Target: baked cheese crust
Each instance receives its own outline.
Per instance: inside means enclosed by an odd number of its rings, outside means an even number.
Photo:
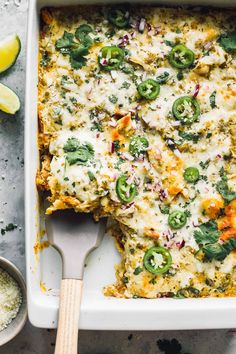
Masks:
[[[236,147],[236,55],[235,12],[231,10],[170,8],[129,6],[125,8],[93,7],[79,6],[63,8],[44,8],[41,13],[42,23],[39,48],[39,142],[42,164],[37,176],[37,183],[40,189],[48,191],[50,204],[47,214],[59,209],[73,208],[78,212],[93,212],[96,219],[107,215],[112,219],[111,228],[122,256],[122,262],[117,268],[117,282],[105,288],[105,295],[132,298],[180,297],[236,296]],[[145,254],[153,247],[167,250],[171,263],[163,274],[162,269],[167,261],[157,250],[149,260],[150,270],[144,260]],[[174,106],[177,99],[188,96],[190,101],[180,101],[179,116]],[[181,225],[173,224],[174,212],[179,212]],[[154,80],[158,92],[156,97],[151,97],[153,88],[150,80]],[[146,85],[143,97],[140,84],[144,81]],[[187,60],[193,61],[188,64],[184,61],[187,47]],[[198,115],[192,103],[194,101],[199,109]],[[173,56],[175,63],[171,57],[179,44],[180,48]],[[119,15],[124,22],[121,26]],[[106,51],[104,47],[114,48]]]

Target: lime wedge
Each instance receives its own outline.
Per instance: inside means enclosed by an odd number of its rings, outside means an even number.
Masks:
[[[2,110],[4,112],[11,114],[15,114],[20,108],[20,102],[18,96],[15,94],[16,93],[6,86],[0,83],[0,110]]]
[[[0,73],[4,72],[6,70],[12,66],[15,62],[20,52],[21,48],[21,43],[19,37],[15,34],[13,34],[4,39],[5,40],[0,41]]]

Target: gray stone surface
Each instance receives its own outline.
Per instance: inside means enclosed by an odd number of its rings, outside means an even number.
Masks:
[[[13,261],[25,273],[24,243],[24,200],[23,143],[24,111],[25,65],[25,54],[27,10],[28,5],[27,0],[0,0],[0,22],[1,28],[0,39],[11,33],[18,32],[22,42],[22,50],[15,66],[0,77],[0,82],[5,83],[17,92],[20,98],[22,106],[20,112],[14,117],[8,116],[0,112],[0,141],[1,145],[0,160],[0,228],[4,228],[9,223],[17,224],[17,228],[13,231],[0,236],[0,254]],[[80,336],[80,354],[156,354],[160,353],[156,344],[157,340],[161,338],[177,338],[182,344],[184,352],[194,354],[236,354],[236,337],[233,331],[221,330],[203,331],[155,332],[132,332],[81,331]],[[0,348],[0,354],[48,354],[53,353],[55,338],[55,331],[33,328],[28,322],[23,331],[11,342]]]

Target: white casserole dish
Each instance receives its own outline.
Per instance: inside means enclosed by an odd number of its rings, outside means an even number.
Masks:
[[[153,300],[139,299],[121,299],[104,297],[102,291],[103,286],[112,283],[115,277],[114,264],[119,263],[119,256],[111,238],[105,237],[100,248],[89,257],[85,271],[84,289],[81,308],[80,329],[121,330],[152,330],[195,329],[222,328],[236,327],[236,298],[185,299],[181,300],[169,299],[157,299]],[[34,250],[35,243],[44,229],[43,220],[38,203],[38,194],[35,183],[35,177],[39,162],[37,140],[37,90],[39,15],[40,8],[44,6],[55,6],[86,3],[95,3],[97,0],[72,0],[68,1],[58,0],[30,0],[29,9],[27,59],[25,126],[25,212],[27,269],[28,301],[29,318],[32,324],[38,327],[53,328],[57,327],[57,317],[59,288],[61,273],[61,263],[60,258],[56,251],[50,247],[45,249],[36,256]],[[222,5],[221,0],[198,0],[197,5]],[[194,0],[182,1],[177,2],[173,0],[167,3],[176,5],[186,3],[195,4]],[[236,0],[224,0],[224,6],[236,6]],[[156,2],[160,4],[165,0]]]

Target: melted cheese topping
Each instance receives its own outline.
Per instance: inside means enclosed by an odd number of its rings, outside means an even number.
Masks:
[[[172,296],[184,290],[185,296],[236,296],[235,274],[236,262],[235,252],[230,252],[224,260],[211,259],[207,261],[196,256],[201,246],[193,235],[200,225],[211,220],[217,221],[227,208],[217,187],[223,168],[227,176],[229,191],[236,191],[235,135],[236,113],[236,59],[234,54],[226,51],[221,47],[218,39],[221,34],[234,29],[232,12],[213,10],[209,13],[192,10],[136,6],[131,9],[131,26],[122,30],[112,26],[107,19],[108,8],[93,8],[81,7],[57,9],[43,9],[42,16],[44,23],[40,39],[39,94],[39,116],[44,148],[41,153],[43,164],[38,183],[49,190],[51,205],[46,212],[50,213],[58,209],[73,208],[79,212],[93,211],[96,217],[109,216],[116,221],[114,230],[123,259],[117,271],[117,283],[105,288],[106,295],[153,298],[163,296]],[[77,28],[85,23],[94,30],[89,34],[93,42],[80,69],[73,68],[68,52],[63,53],[56,48],[57,41],[62,38],[65,31],[74,34]],[[145,252],[155,244],[168,249],[172,258],[171,269],[164,275],[153,275],[146,270],[143,261]],[[173,117],[172,107],[175,100],[186,95],[195,96],[200,106],[200,117],[191,125],[184,125]],[[184,44],[195,53],[194,66],[180,72],[170,64],[168,57],[174,44]],[[121,47],[124,52],[124,61],[119,69],[110,71],[103,70],[97,59],[101,48],[112,45]],[[168,78],[161,86],[159,96],[152,101],[141,99],[136,87],[143,81],[149,79],[157,80],[162,74]],[[70,162],[65,146],[70,139],[75,139],[80,146],[92,146],[92,156],[85,162]],[[117,181],[120,175],[126,175],[130,184],[135,185],[137,192],[132,203],[122,203],[117,193]],[[131,154],[129,147],[132,136],[144,136],[150,145],[139,157]],[[172,230],[168,222],[169,213],[176,210],[184,212],[188,218],[186,223],[180,230]],[[186,167],[197,167],[201,176],[196,183],[189,183],[183,178]],[[230,221],[226,212],[228,226],[232,236],[236,235],[236,223]],[[225,241],[229,232],[223,228],[221,243]],[[157,255],[154,264],[161,264],[164,259]],[[144,30],[140,30],[140,16],[144,21]],[[49,155],[50,159],[49,165],[44,162]],[[163,212],[164,207],[170,211]]]

